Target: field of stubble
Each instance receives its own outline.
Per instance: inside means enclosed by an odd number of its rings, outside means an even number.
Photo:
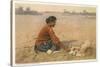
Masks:
[[[17,15],[15,16],[16,32],[16,44],[15,51],[16,49],[15,53],[16,55],[15,59],[16,63],[37,63],[44,62],[59,61],[63,61],[76,60],[91,59],[95,59],[96,57],[96,51],[95,53],[96,47],[95,48],[96,44],[96,17],[94,16],[89,16],[75,15],[71,15],[67,16],[69,15],[52,14],[46,14],[42,15]],[[81,42],[85,42],[83,41],[88,40],[94,44],[93,54],[90,56],[78,57],[70,55],[66,52],[62,50],[60,52],[51,54],[49,55],[45,53],[41,53],[37,54],[39,55],[35,54],[34,49],[34,45],[35,39],[37,36],[40,30],[43,26],[45,23],[45,18],[49,16],[49,15],[53,15],[57,17],[57,23],[54,29],[54,30],[56,34],[62,42],[65,41],[67,41],[63,43],[66,45],[66,42],[72,40],[76,40]]]

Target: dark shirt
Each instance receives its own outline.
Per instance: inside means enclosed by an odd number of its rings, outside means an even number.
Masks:
[[[40,45],[40,44],[49,40],[52,40],[54,44],[59,45],[60,47],[60,43],[61,43],[59,39],[55,34],[52,28],[53,27],[50,27],[47,25],[43,27],[40,31],[38,35],[37,39],[35,43],[36,45]],[[62,44],[62,46],[63,46],[63,45]]]

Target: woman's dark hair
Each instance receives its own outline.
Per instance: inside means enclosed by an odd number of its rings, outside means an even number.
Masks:
[[[56,17],[54,16],[48,16],[50,17],[46,18],[46,22],[47,24],[51,22],[56,21]]]

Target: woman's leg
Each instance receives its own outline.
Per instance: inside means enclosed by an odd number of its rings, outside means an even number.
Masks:
[[[50,48],[52,51],[56,51],[60,50],[60,46],[59,46],[55,44],[51,41],[50,40],[50,44],[52,44],[52,47]]]
[[[50,41],[48,41],[39,45],[37,45],[37,50],[43,52],[45,52],[52,47],[52,44],[50,44]]]
[[[45,52],[50,49],[53,51],[57,51],[60,50],[60,46],[57,45],[52,42],[52,40],[50,40],[46,42],[39,45],[36,45],[35,50],[36,52],[41,51],[41,52]]]

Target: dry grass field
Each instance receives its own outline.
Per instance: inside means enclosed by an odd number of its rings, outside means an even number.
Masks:
[[[20,64],[21,63],[37,63],[44,62],[59,61],[63,61],[78,60],[91,59],[95,59],[96,57],[96,51],[95,53],[96,49],[96,18],[95,16],[77,15],[64,15],[60,14],[46,13],[47,14],[39,15],[15,15],[15,20],[16,30],[15,34],[16,34],[15,54],[16,58],[15,56],[16,63]],[[50,55],[46,53],[43,53],[35,54],[34,49],[34,44],[36,39],[35,39],[37,36],[40,30],[43,26],[45,23],[45,19],[49,16],[52,15],[53,15],[57,17],[57,23],[54,29],[54,30],[56,34],[62,42],[66,45],[69,45],[65,43],[71,40],[76,40],[80,42],[85,42],[83,41],[89,40],[91,43],[93,47],[93,50],[92,55],[81,56],[79,57],[80,56],[76,57],[78,56],[73,56],[62,50],[60,50],[60,52],[50,54]],[[65,42],[63,42],[64,40]]]

